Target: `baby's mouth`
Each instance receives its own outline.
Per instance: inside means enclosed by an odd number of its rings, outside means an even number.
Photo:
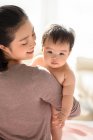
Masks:
[[[52,64],[58,64],[58,63],[54,61],[52,62],[50,63]]]

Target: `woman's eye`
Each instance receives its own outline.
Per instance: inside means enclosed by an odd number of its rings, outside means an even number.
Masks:
[[[21,44],[23,45],[27,45],[27,41],[26,43]]]

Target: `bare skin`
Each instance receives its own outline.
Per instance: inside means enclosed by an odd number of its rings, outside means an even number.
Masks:
[[[33,59],[32,64],[34,66],[39,65],[44,67],[48,69],[54,76],[62,86],[63,90],[62,91],[62,107],[61,112],[57,112],[53,107],[52,110],[53,115],[52,122],[52,128],[53,140],[61,140],[62,132],[63,131],[59,128],[63,128],[64,124],[68,117],[72,108],[73,102],[73,96],[75,85],[75,78],[74,74],[67,63],[67,59],[70,53],[69,48],[69,44],[67,43],[62,43],[64,44],[59,43],[59,42],[55,44],[51,41],[46,40],[45,43],[45,45],[43,47],[43,55],[40,55]]]

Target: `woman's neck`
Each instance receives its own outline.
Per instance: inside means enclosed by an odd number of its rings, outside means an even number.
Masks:
[[[21,63],[19,61],[15,60],[9,60],[8,65],[8,67],[13,67],[11,66]]]

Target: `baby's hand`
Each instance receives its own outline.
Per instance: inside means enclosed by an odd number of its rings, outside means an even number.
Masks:
[[[62,120],[62,114],[60,110],[60,112],[58,111],[57,110],[55,114],[53,114],[52,119],[52,125],[56,127],[60,127],[63,128],[65,124],[65,121]]]

